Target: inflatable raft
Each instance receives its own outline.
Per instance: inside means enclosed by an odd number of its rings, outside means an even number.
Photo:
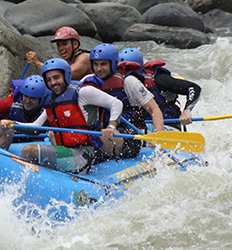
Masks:
[[[114,197],[118,198],[123,195],[124,191],[128,189],[129,184],[136,179],[146,176],[153,176],[157,173],[153,162],[150,161],[156,157],[155,148],[144,147],[136,158],[116,161],[110,161],[95,165],[91,169],[88,174],[72,174],[64,173],[26,162],[19,156],[22,148],[26,143],[16,143],[11,145],[9,152],[0,148],[0,159],[1,164],[0,169],[0,189],[2,193],[6,192],[13,185],[16,189],[17,194],[13,202],[14,206],[19,208],[20,212],[26,216],[40,216],[40,211],[46,211],[47,215],[51,220],[60,221],[64,221],[71,220],[75,215],[70,215],[69,207],[76,208],[86,206],[96,207],[107,199]],[[161,152],[169,159],[169,164],[175,164],[180,170],[184,171],[190,166],[199,166],[203,163],[198,155],[181,151],[175,153],[174,157],[170,151],[165,150]]]

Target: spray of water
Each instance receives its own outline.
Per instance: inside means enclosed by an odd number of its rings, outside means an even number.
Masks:
[[[231,178],[232,172],[232,147],[231,143],[232,133],[231,125],[232,120],[221,120],[223,121],[196,122],[189,126],[189,130],[201,132],[205,136],[207,147],[202,157],[209,162],[208,167],[193,167],[185,172],[178,171],[175,166],[168,166],[163,159],[155,159],[152,163],[157,169],[157,178],[144,178],[133,183],[124,197],[119,200],[110,200],[96,210],[83,209],[77,219],[62,226],[51,227],[44,214],[39,220],[31,221],[26,221],[18,217],[12,207],[12,201],[15,196],[15,191],[4,195],[0,199],[1,212],[0,217],[0,249],[8,250],[37,249],[51,250],[72,249],[176,249],[232,249],[232,218],[231,214],[232,186]],[[166,60],[168,69],[181,75],[185,78],[197,82],[202,88],[202,97],[192,113],[196,116],[219,115],[231,113],[232,90],[231,86],[232,76],[232,58],[229,53],[232,49],[230,38],[220,38],[213,44],[204,46],[191,50],[170,49],[150,43],[129,44],[132,46],[139,46],[143,51],[148,59],[155,58],[162,58]]]

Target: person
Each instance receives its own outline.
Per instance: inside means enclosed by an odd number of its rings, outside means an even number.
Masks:
[[[0,119],[7,119],[10,111],[11,105],[12,107],[13,102],[15,102],[20,95],[20,91],[19,90],[22,85],[23,85],[24,81],[24,79],[15,79],[17,80],[12,80],[11,83],[10,91],[9,91],[8,95],[0,99]]]
[[[123,117],[140,129],[144,129],[145,127],[144,120],[142,114],[142,110],[144,109],[151,115],[154,125],[158,131],[163,130],[163,117],[161,112],[156,102],[153,97],[153,94],[147,90],[145,86],[136,78],[132,76],[124,78],[123,75],[118,72],[118,60],[119,56],[118,51],[114,45],[110,44],[100,44],[91,50],[90,54],[90,58],[93,72],[100,78],[104,80],[104,83],[102,87],[103,90],[111,95],[115,96],[123,102]],[[129,140],[128,143],[128,150],[127,154],[132,156],[136,156],[139,152],[141,145],[141,143],[137,141],[133,141]],[[119,130],[122,132],[133,133],[127,126],[120,124]],[[103,123],[108,120],[107,113],[105,110],[103,113]],[[108,148],[110,148],[110,143],[108,143]]]
[[[42,77],[38,75],[31,75],[24,80],[20,82],[21,86],[17,86],[14,90],[14,97],[11,105],[8,110],[8,113],[6,118],[15,121],[29,123],[37,119],[42,112],[43,108],[42,107],[49,93],[47,88],[44,82]],[[9,129],[1,127],[0,130],[0,147],[8,149],[13,140],[14,134],[13,129]],[[17,142],[22,141],[31,141],[31,138],[23,138],[22,140],[18,139]],[[28,133],[28,131],[23,130],[22,133]]]
[[[119,56],[118,51],[112,44],[100,44],[91,50],[90,55],[90,59],[94,73],[99,77],[104,80],[103,90],[109,93],[114,96],[116,96],[124,102],[124,108],[123,115],[128,116],[136,122],[139,117],[135,115],[134,120],[133,118],[133,110],[137,111],[136,107],[139,108],[143,108],[148,111],[152,118],[154,125],[158,131],[163,130],[163,119],[162,114],[158,106],[151,93],[146,89],[142,83],[138,81],[135,77],[129,77],[123,78],[122,74],[118,73],[118,60]]]
[[[194,107],[198,101],[201,93],[201,88],[198,84],[188,81],[184,79],[178,78],[173,77],[170,71],[165,68],[164,69],[165,63],[163,60],[153,60],[149,61],[144,64],[144,60],[142,52],[136,48],[124,48],[119,54],[119,61],[122,62],[128,61],[136,63],[141,66],[138,71],[129,72],[129,74],[134,76],[141,80],[148,89],[153,93],[158,104],[163,114],[164,118],[177,118],[179,117],[182,124],[186,125],[191,123],[191,112]],[[182,112],[179,106],[177,100],[178,95],[184,95],[186,98],[186,104]],[[180,124],[169,124],[172,126],[181,129]]]
[[[50,97],[44,105],[45,109],[39,117],[32,123],[27,125],[42,125],[47,119],[50,126],[57,127],[65,127],[77,129],[87,129],[94,125],[97,121],[97,108],[100,106],[110,110],[110,117],[108,126],[102,130],[103,137],[111,137],[115,131],[113,128],[117,125],[117,121],[122,113],[123,103],[119,100],[90,85],[86,85],[79,88],[70,84],[71,82],[71,67],[65,60],[58,58],[53,58],[46,61],[42,67],[42,76],[47,86],[52,92]],[[22,151],[22,156],[31,162],[43,165],[56,170],[75,173],[86,170],[93,164],[96,152],[101,146],[98,140],[95,140],[88,135],[60,132],[54,133],[54,145],[34,144],[25,146]],[[6,127],[12,124],[12,121],[2,119],[1,124]],[[96,76],[90,76],[86,81],[90,81],[98,80]]]
[[[72,80],[80,80],[86,75],[91,73],[91,67],[89,57],[89,52],[80,48],[80,37],[77,31],[71,27],[67,26],[62,27],[58,28],[51,42],[56,44],[59,55],[70,64],[72,73]],[[35,51],[28,51],[26,55],[27,62],[35,65],[36,67],[41,68],[43,64],[39,59]]]
[[[13,99],[15,100],[13,103],[10,109],[8,116],[9,119],[20,122],[24,122],[29,123],[37,119],[42,112],[43,108],[42,108],[44,103],[46,99],[49,94],[49,90],[48,90],[42,77],[38,75],[31,75],[25,79],[19,89],[20,95],[14,91],[14,96],[18,97]]]

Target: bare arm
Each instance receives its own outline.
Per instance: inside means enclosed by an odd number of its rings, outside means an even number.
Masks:
[[[79,80],[85,76],[86,75],[91,73],[91,66],[89,58],[89,54],[85,53],[82,54],[78,56],[73,64],[71,64],[72,78],[74,80]]]
[[[142,107],[151,115],[153,122],[154,128],[155,126],[157,130],[163,130],[163,116],[161,111],[158,105],[154,99],[154,97],[152,93],[143,85],[143,83],[133,76],[127,76],[124,83],[124,88],[128,98],[131,106],[135,106]]]
[[[30,63],[34,65],[38,68],[40,69],[43,65],[43,62],[39,60],[39,59],[36,52],[34,51],[31,51],[27,52],[25,56],[28,63]]]
[[[163,123],[164,125],[163,117],[162,113],[159,107],[155,101],[154,99],[155,98],[151,99],[145,104],[144,104],[143,108],[149,113],[152,118],[153,124],[157,131],[160,131],[164,129]]]
[[[33,126],[41,126],[45,123],[47,119],[47,114],[45,109],[41,114],[34,122],[30,123],[24,123],[11,120],[4,119],[0,121],[0,125],[4,127],[12,127],[15,123],[20,125]]]

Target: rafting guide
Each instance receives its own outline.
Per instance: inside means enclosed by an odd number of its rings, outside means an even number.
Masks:
[[[92,73],[91,69],[89,57],[89,52],[80,48],[80,35],[76,30],[71,27],[67,26],[62,26],[56,30],[54,37],[51,41],[52,43],[56,43],[58,54],[65,60],[70,64],[71,68],[72,76],[72,80],[80,80],[86,75]],[[28,63],[31,63],[40,69],[44,63],[38,58],[36,51],[30,51],[26,53],[26,58]]]

